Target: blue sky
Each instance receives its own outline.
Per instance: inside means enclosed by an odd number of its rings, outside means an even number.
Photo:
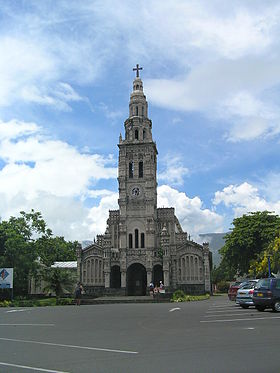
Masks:
[[[41,212],[54,234],[64,236],[70,240],[92,239],[97,234],[104,232],[109,209],[117,209],[118,188],[117,181],[118,140],[128,113],[128,106],[134,75],[132,69],[138,62],[143,68],[141,75],[149,106],[149,116],[153,123],[153,136],[158,148],[158,207],[174,206],[184,229],[197,239],[199,233],[226,232],[230,228],[233,218],[249,211],[268,210],[280,213],[280,168],[279,164],[280,114],[279,107],[280,61],[279,34],[280,4],[276,1],[163,1],[70,1],[19,1],[1,0],[0,16],[0,217],[5,219],[32,208]]]

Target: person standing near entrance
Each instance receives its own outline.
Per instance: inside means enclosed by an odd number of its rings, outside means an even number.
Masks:
[[[156,286],[155,286],[153,294],[154,299],[158,302],[159,300],[159,288]]]
[[[162,281],[160,281],[160,287],[159,292],[161,293],[165,293],[165,289],[164,285]]]
[[[150,295],[153,296],[154,290],[154,286],[153,282],[150,282],[149,288],[150,292]]]

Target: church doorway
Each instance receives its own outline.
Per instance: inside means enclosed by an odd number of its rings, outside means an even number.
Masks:
[[[141,264],[140,263],[137,263],[130,265],[127,270],[127,295],[134,295],[139,296],[146,295],[147,281],[147,276],[145,267]]]
[[[116,265],[111,267],[111,282],[110,287],[113,288],[120,288],[121,286],[121,276],[120,267]]]
[[[153,268],[153,282],[155,286],[159,286],[161,280],[164,284],[163,271],[162,265],[155,265]]]

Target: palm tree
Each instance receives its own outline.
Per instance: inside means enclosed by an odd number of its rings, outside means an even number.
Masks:
[[[45,272],[43,277],[47,284],[44,289],[44,291],[53,292],[55,293],[56,297],[58,297],[62,295],[66,292],[72,292],[74,284],[75,284],[76,280],[75,276],[67,270],[66,270],[62,268],[50,268],[44,271]]]

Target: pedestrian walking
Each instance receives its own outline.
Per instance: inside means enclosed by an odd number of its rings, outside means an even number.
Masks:
[[[81,302],[81,298],[83,290],[82,284],[80,283],[78,283],[75,290],[75,295],[76,305],[80,306]]]

